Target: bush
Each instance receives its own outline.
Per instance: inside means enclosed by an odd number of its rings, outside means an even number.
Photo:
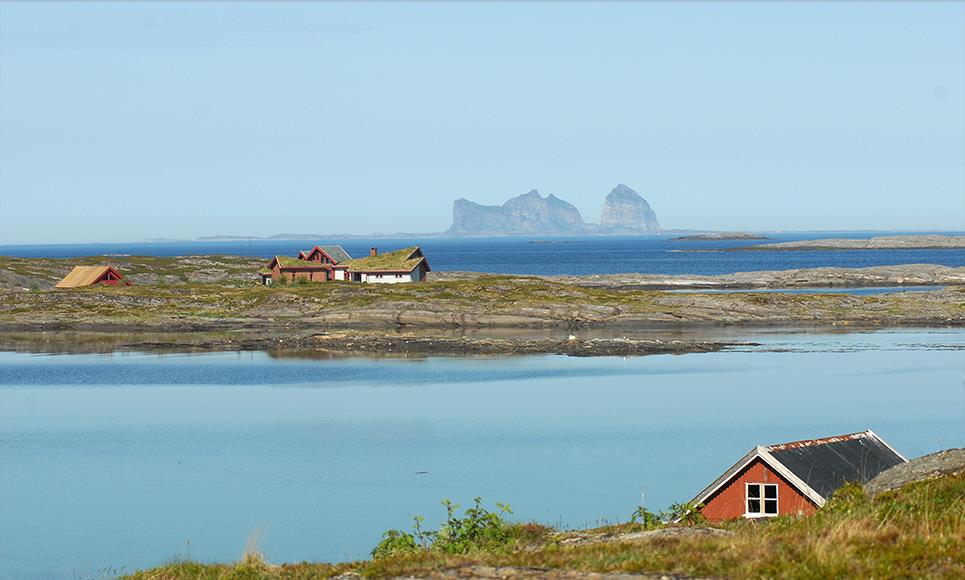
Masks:
[[[660,515],[651,512],[643,506],[638,506],[636,510],[631,514],[630,523],[638,525],[647,530],[655,528],[659,526],[663,523]]]
[[[538,524],[516,524],[505,521],[504,515],[512,513],[510,506],[497,502],[497,511],[490,511],[483,507],[481,498],[476,497],[473,506],[465,510],[462,516],[457,516],[458,505],[447,499],[442,502],[447,511],[446,522],[436,531],[423,529],[424,518],[416,516],[412,534],[394,529],[383,533],[382,539],[372,552],[373,559],[420,550],[440,552],[446,554],[464,554],[480,551],[499,551],[511,547],[520,542],[534,542],[544,538],[553,530]]]
[[[399,530],[388,530],[383,535],[381,540],[371,552],[372,558],[379,558],[416,551],[420,548],[413,535]]]
[[[700,511],[704,506],[700,504],[688,503],[673,503],[662,515],[665,520],[669,522],[674,522],[678,521],[687,525],[693,525],[706,522],[706,518],[702,515]]]

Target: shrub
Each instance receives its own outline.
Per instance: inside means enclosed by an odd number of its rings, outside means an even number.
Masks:
[[[707,520],[700,511],[704,506],[700,504],[688,503],[674,503],[661,515],[665,520],[671,522],[679,521],[688,525],[693,525],[703,523]]]
[[[413,535],[403,531],[395,530],[388,530],[383,535],[381,540],[371,552],[372,558],[378,558],[416,551],[420,548]]]
[[[457,516],[458,505],[447,499],[442,502],[447,512],[446,522],[437,531],[427,530],[422,527],[424,519],[416,516],[412,534],[394,529],[383,533],[382,539],[372,552],[373,559],[397,554],[422,550],[440,552],[446,554],[464,554],[480,551],[498,551],[512,547],[519,542],[534,542],[544,538],[553,530],[539,524],[514,524],[506,521],[503,515],[512,514],[510,506],[497,502],[497,511],[490,511],[483,507],[481,498],[476,497],[473,506],[465,510],[462,516]]]
[[[630,523],[640,525],[644,530],[655,528],[663,523],[660,515],[651,512],[643,506],[638,506],[636,510],[631,514]]]

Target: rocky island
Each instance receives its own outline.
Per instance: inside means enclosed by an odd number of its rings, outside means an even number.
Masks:
[[[104,342],[110,349],[267,350],[299,349],[344,354],[353,352],[483,354],[546,352],[579,355],[705,352],[729,347],[732,341],[713,341],[700,336],[659,338],[658,331],[705,330],[715,327],[965,325],[965,268],[919,265],[853,269],[827,269],[735,274],[718,277],[627,274],[578,277],[509,276],[472,273],[437,273],[426,283],[414,285],[313,284],[268,287],[255,284],[252,273],[259,260],[235,256],[197,257],[111,257],[135,285],[58,290],[51,287],[78,260],[0,258],[0,331],[6,348],[59,340],[57,333],[94,332],[111,339],[84,337],[84,343]],[[762,293],[753,289],[826,286],[869,285],[941,285],[945,287],[925,292],[897,292],[877,295]],[[701,290],[744,286],[748,291],[716,293]],[[664,291],[690,287],[690,294]],[[84,259],[96,263],[104,257]]]
[[[757,251],[830,250],[855,250],[898,249],[965,249],[965,236],[929,235],[902,235],[898,236],[881,236],[862,239],[834,238],[761,244],[733,249]]]
[[[746,232],[714,232],[712,233],[706,233],[681,236],[671,239],[671,241],[713,241],[736,240],[766,240],[771,238]]]
[[[656,215],[647,201],[634,190],[623,184],[618,184],[605,198],[600,224],[601,228],[610,232],[619,233],[659,232],[661,228]]]
[[[463,198],[457,199],[453,204],[452,225],[446,233],[452,235],[526,235],[530,234],[565,235],[651,233],[661,231],[656,215],[647,201],[632,189],[619,183],[605,198],[600,224],[586,223],[576,207],[552,194],[544,197],[535,189],[507,201],[501,205],[482,205]]]

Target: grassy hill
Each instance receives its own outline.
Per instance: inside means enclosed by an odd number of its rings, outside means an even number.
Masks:
[[[593,530],[558,532],[537,524],[507,523],[501,515],[484,512],[473,518],[467,513],[425,549],[398,531],[380,545],[379,556],[367,561],[342,564],[302,563],[276,566],[267,563],[256,553],[249,553],[240,564],[175,563],[123,577],[130,580],[245,579],[300,579],[341,577],[488,578],[627,578],[627,574],[737,578],[965,578],[965,473],[910,484],[870,499],[857,484],[840,489],[822,510],[810,517],[781,517],[763,521],[734,521],[710,529],[698,522],[677,527],[646,521]]]

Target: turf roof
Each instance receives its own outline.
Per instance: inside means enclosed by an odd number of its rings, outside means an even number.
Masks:
[[[398,271],[409,272],[416,268],[424,259],[418,246],[414,246],[386,253],[352,260],[347,263],[350,271],[359,272]]]
[[[275,258],[280,266],[284,268],[311,268],[316,269],[330,266],[327,264],[323,264],[308,261],[297,258],[286,257],[282,256],[276,256]]]

